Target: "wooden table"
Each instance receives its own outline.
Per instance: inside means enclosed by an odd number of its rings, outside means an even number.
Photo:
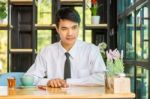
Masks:
[[[135,98],[135,94],[133,93],[114,94],[112,93],[105,93],[105,88],[103,87],[77,87],[61,88],[47,88],[46,86],[46,90],[43,90],[36,87],[19,87],[14,90],[11,90],[6,87],[8,86],[0,86],[0,99],[56,99],[69,98],[67,99],[74,98],[74,99],[81,98],[89,98],[94,99],[92,98],[107,99],[130,99]]]

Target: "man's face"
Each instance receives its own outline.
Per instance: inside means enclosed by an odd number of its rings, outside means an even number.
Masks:
[[[72,46],[75,42],[78,36],[79,28],[79,24],[75,22],[69,20],[63,19],[65,20],[60,20],[59,24],[60,25],[56,28],[58,33],[59,33],[62,45],[65,46]]]

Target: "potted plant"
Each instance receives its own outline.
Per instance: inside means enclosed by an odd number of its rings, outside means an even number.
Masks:
[[[102,4],[98,4],[97,0],[91,0],[91,5],[90,9],[92,14],[92,18],[91,23],[94,24],[99,24],[100,22],[100,16],[98,14],[97,16],[98,12],[99,10],[100,12],[100,6],[101,8]]]
[[[123,50],[121,51],[121,55],[120,53],[117,49],[113,50],[109,49],[111,50],[106,51],[107,58],[106,62],[107,68],[107,75],[111,77],[118,75],[118,76],[122,76],[124,74],[124,70],[123,57]]]
[[[6,0],[1,0],[0,3],[0,20],[2,20],[6,18],[7,17],[6,6]]]
[[[123,54],[123,50],[122,49],[121,54],[117,49],[113,50],[109,49],[111,50],[106,51],[107,60],[106,61],[107,69],[106,76],[106,80],[105,84],[106,90],[107,92],[120,93],[125,93],[130,92],[130,78],[126,77],[124,76],[126,76],[124,72]]]
[[[122,49],[121,54],[118,49],[112,50],[110,49],[106,51],[107,45],[105,42],[103,42],[99,44],[99,46],[100,52],[102,56],[105,61],[106,67],[107,68],[105,80],[105,86],[106,90],[104,91],[108,92],[113,93],[111,92],[116,93],[123,93],[130,92],[130,78],[124,76],[127,76],[124,74],[124,70],[123,55],[123,51]]]
[[[124,70],[123,57],[123,51],[122,49],[121,54],[117,49],[113,50],[110,49],[106,51],[107,45],[105,42],[101,42],[100,44],[99,42],[99,46],[100,52],[102,56],[105,61],[106,67],[107,65],[107,73],[106,71],[107,76],[113,77],[114,76],[119,75],[123,75]]]

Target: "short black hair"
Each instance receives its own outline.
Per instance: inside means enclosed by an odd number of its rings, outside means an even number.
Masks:
[[[76,22],[79,24],[80,24],[80,20],[81,21],[79,13],[73,8],[69,7],[66,7],[59,9],[56,14],[55,21],[57,28],[59,25],[59,23],[61,19],[66,19],[71,21]]]

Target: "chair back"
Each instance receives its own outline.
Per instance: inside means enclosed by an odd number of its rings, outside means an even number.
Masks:
[[[16,81],[16,86],[22,86],[20,79],[24,74],[23,72],[11,72],[9,73],[5,73],[1,75],[0,76],[0,86],[7,86],[7,78],[10,77],[15,77]]]

